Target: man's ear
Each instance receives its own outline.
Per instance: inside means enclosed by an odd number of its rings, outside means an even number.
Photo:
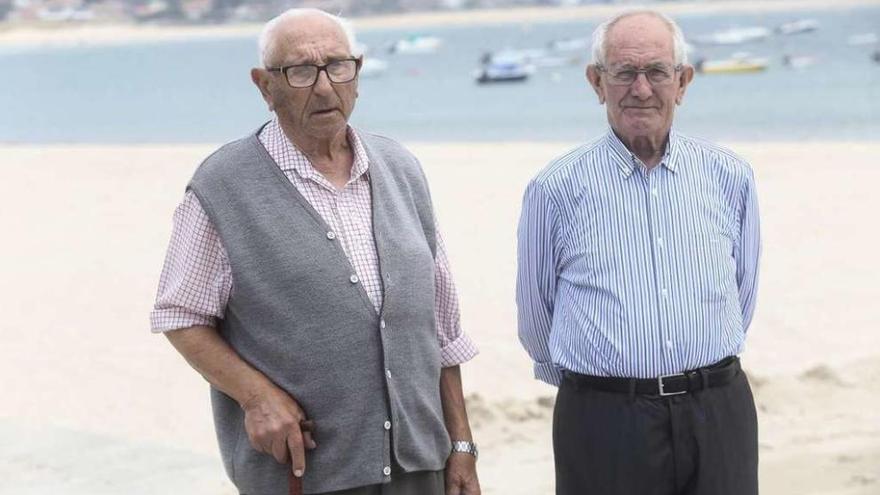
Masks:
[[[271,81],[269,72],[263,69],[253,68],[250,73],[252,82],[256,85],[268,107],[269,111],[274,111],[274,104],[269,87]]]
[[[693,66],[689,65],[685,65],[682,69],[679,81],[680,85],[676,97],[676,104],[680,105],[682,101],[688,86],[693,79],[695,71]]]
[[[601,72],[597,68],[595,64],[589,64],[586,68],[586,78],[597,95],[600,104],[605,104],[606,96],[601,84]]]

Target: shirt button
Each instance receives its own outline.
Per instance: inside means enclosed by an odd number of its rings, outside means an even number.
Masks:
[[[651,194],[656,197],[657,197],[659,193],[658,192],[657,188],[653,188],[651,191]]]
[[[664,287],[661,291],[663,297],[667,297],[668,295],[668,290],[665,288]]]
[[[658,245],[662,247],[663,245],[663,238],[661,237],[662,238],[658,238],[657,241]]]
[[[386,430],[390,430],[392,425],[390,421],[385,421],[384,424],[384,429]]]
[[[349,281],[353,284],[355,284],[359,282],[359,278],[355,275],[351,275]]]
[[[385,466],[383,469],[383,474],[386,476],[390,476],[391,472],[391,468],[389,466]]]
[[[385,329],[386,328],[386,324],[383,318],[381,321],[380,319],[380,327],[381,329]]]
[[[332,231],[328,231],[330,232],[327,232],[326,236],[329,240],[333,240],[336,238],[336,234]]]
[[[674,348],[673,347],[673,344],[671,340],[666,340],[666,347],[670,349]]]

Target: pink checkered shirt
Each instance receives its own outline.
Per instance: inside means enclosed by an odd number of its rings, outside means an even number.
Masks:
[[[193,193],[188,190],[175,212],[173,230],[160,279],[157,297],[151,316],[151,327],[155,333],[199,325],[216,326],[217,320],[222,318],[234,282],[228,259],[215,228]],[[333,230],[341,241],[344,250],[378,313],[382,305],[383,293],[372,226],[372,205],[368,171],[369,165],[367,155],[355,130],[349,127],[348,134],[354,157],[350,180],[342,190],[337,190],[284,135],[276,119],[260,132],[259,140],[286,176]],[[436,290],[435,313],[442,366],[447,367],[468,361],[477,354],[476,346],[461,329],[458,295],[451,273],[444,243],[438,228],[434,278]]]

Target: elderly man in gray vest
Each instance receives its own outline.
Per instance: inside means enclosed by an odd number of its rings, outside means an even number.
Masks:
[[[198,167],[174,216],[174,227],[151,320],[153,332],[163,332],[191,365],[210,383],[214,420],[225,469],[242,495],[281,495],[296,483],[307,493],[372,494],[479,494],[476,454],[463,401],[459,364],[477,354],[474,345],[460,329],[457,297],[423,173],[417,160],[397,142],[347,126],[357,95],[357,74],[363,60],[353,52],[353,36],[341,19],[313,9],[293,9],[270,21],[259,38],[263,67],[251,70],[251,77],[275,118],[247,137],[221,147]]]

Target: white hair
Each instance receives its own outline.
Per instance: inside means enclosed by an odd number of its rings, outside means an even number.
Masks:
[[[676,65],[687,63],[687,45],[682,31],[675,21],[665,14],[652,10],[643,9],[641,10],[629,10],[616,15],[598,26],[593,33],[592,38],[592,64],[604,65],[607,52],[607,34],[616,23],[622,19],[636,15],[649,15],[659,19],[665,23],[670,29],[673,41],[674,61]]]
[[[350,50],[354,56],[359,56],[361,53],[353,53],[361,46],[357,43],[353,27],[349,21],[339,16],[331,14],[316,8],[291,8],[268,21],[264,26],[258,39],[259,59],[263,67],[268,67],[270,62],[271,57],[275,54],[275,39],[280,26],[284,25],[288,21],[296,18],[308,16],[319,15],[331,20],[337,24],[344,33],[348,42]]]

